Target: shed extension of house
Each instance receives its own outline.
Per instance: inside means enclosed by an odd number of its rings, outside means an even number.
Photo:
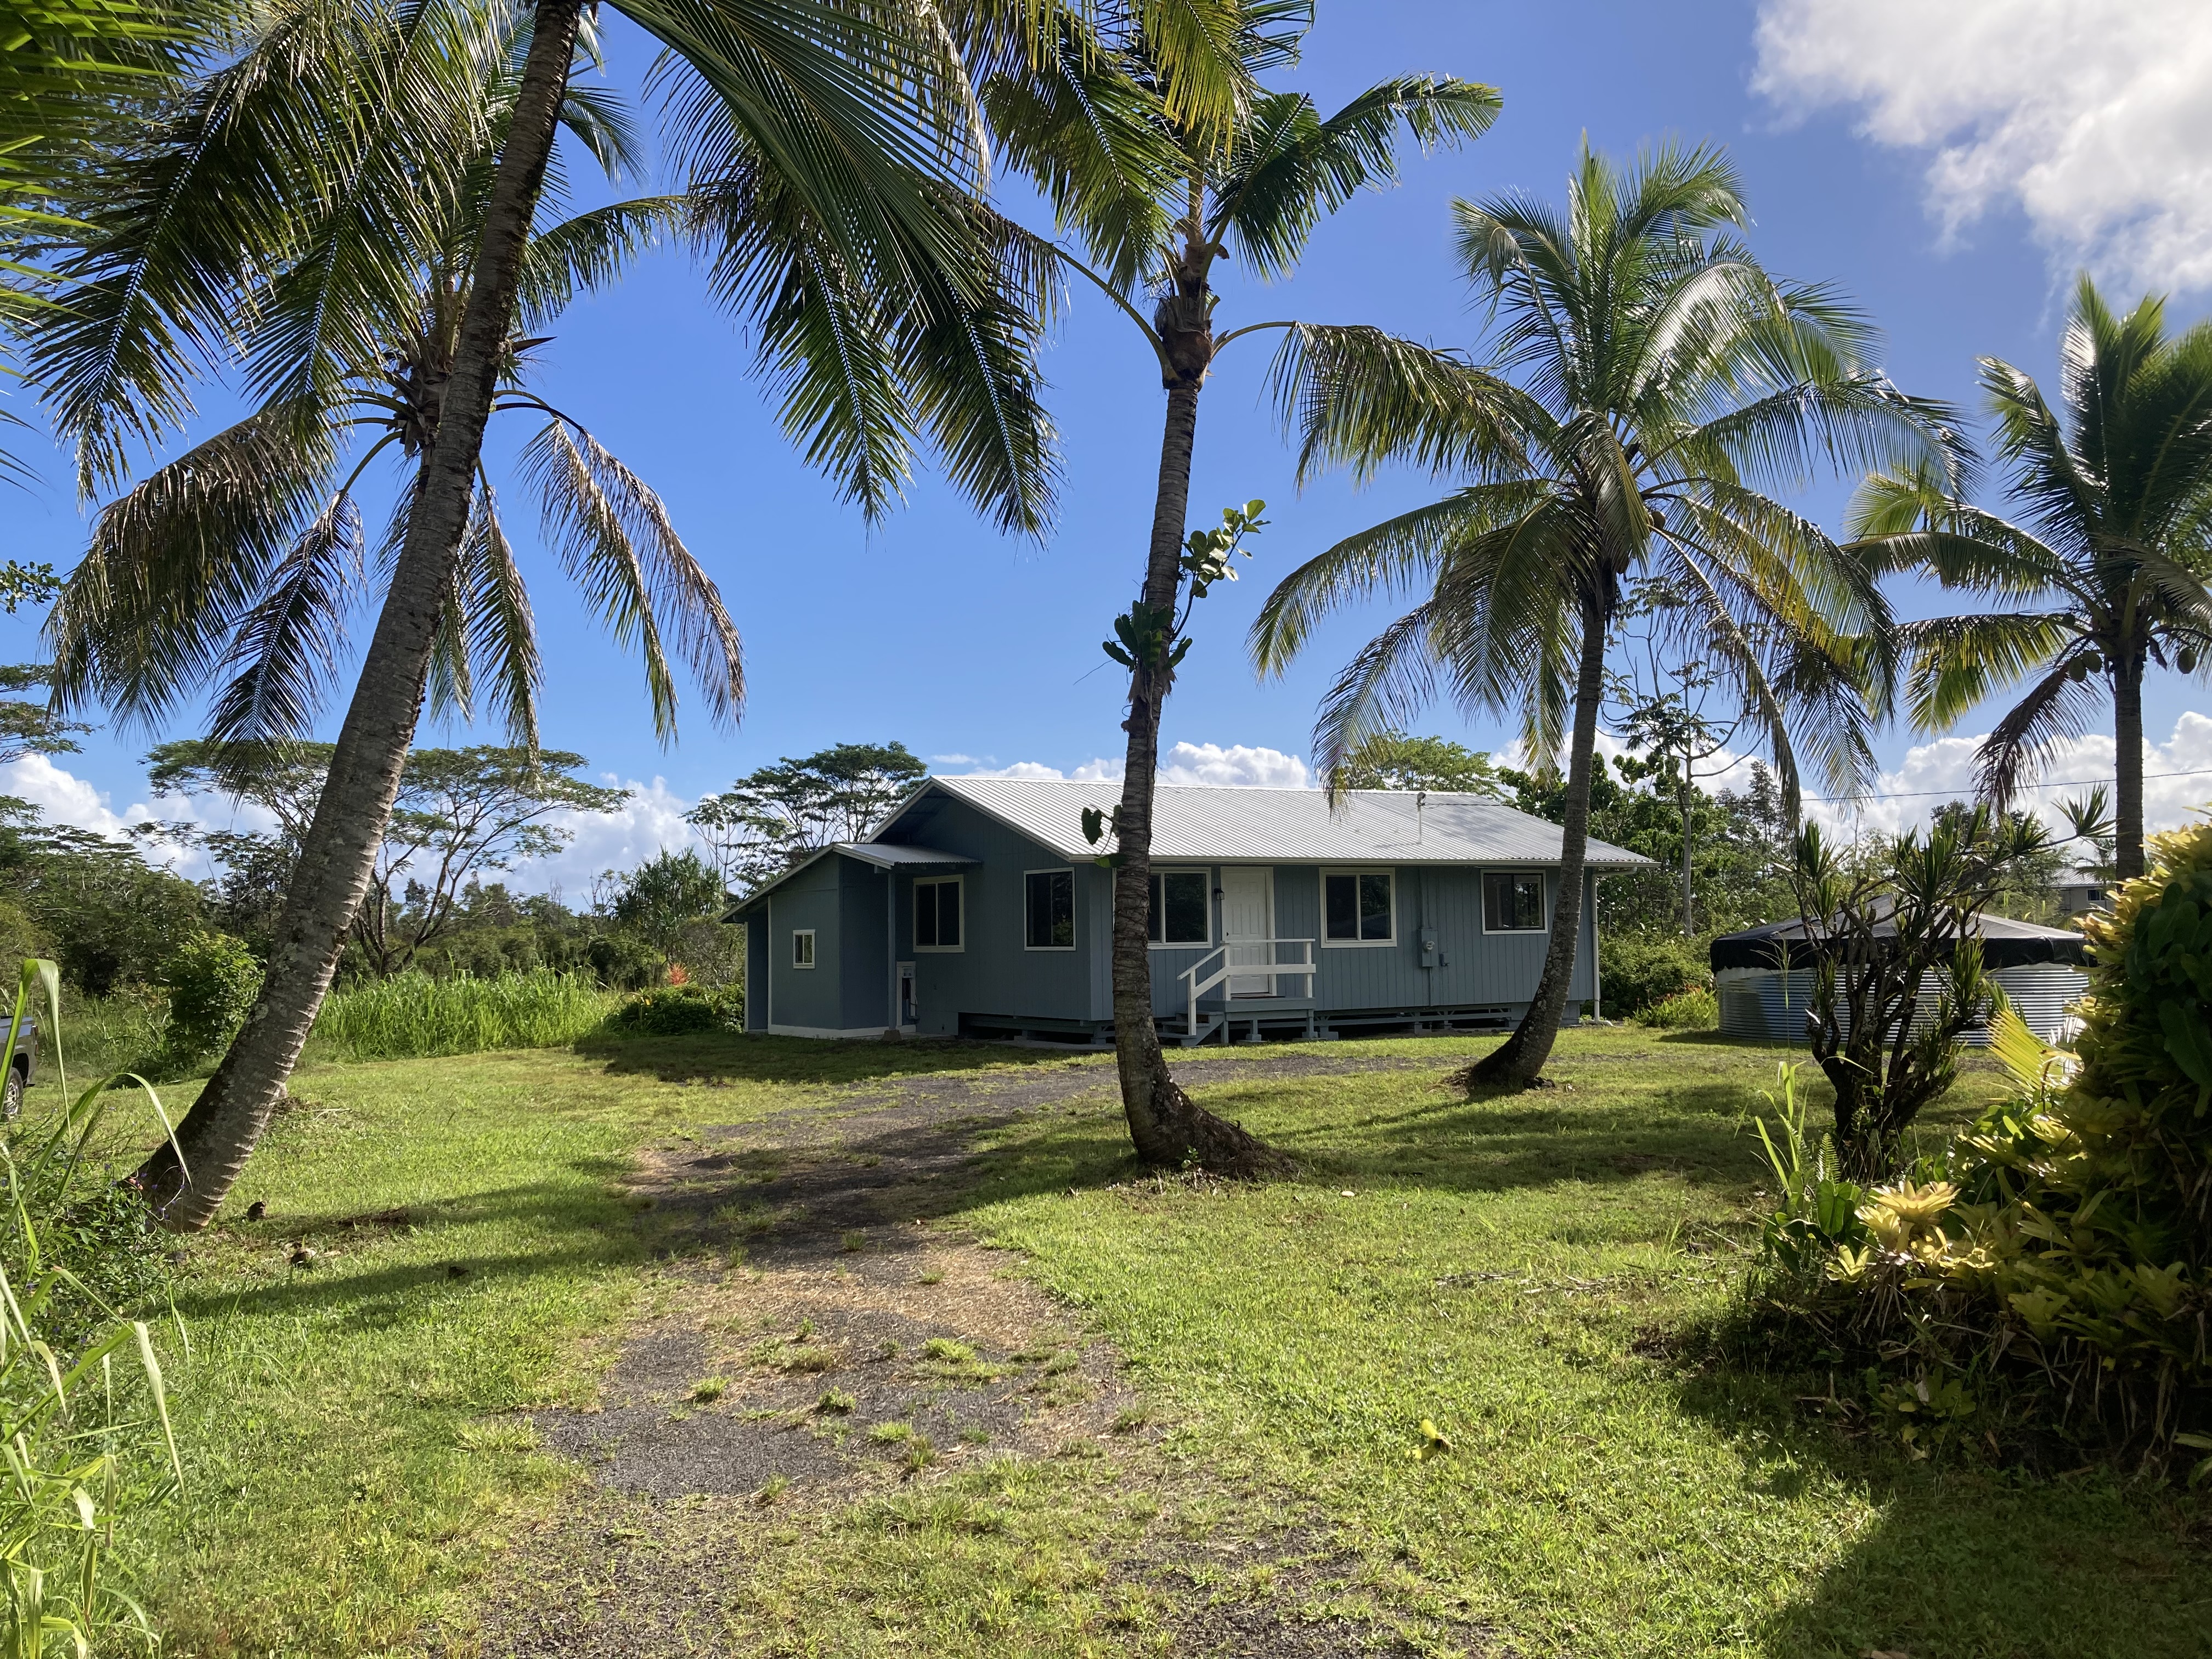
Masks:
[[[1277,1036],[1330,1037],[1345,1030],[1491,1028],[1516,1021],[1535,990],[1559,887],[1561,829],[1483,797],[1459,794],[1308,790],[1162,786],[1156,804],[1151,918],[1153,1008],[1164,1036],[1185,1042]],[[1084,810],[1118,805],[1118,784],[949,776],[925,781],[868,841],[827,847],[740,900],[728,919],[747,924],[747,1030],[809,1036],[959,1036],[1101,1043],[1111,1041],[1111,874],[1081,834]],[[1591,841],[1569,1013],[1599,998],[1592,928],[1595,882],[1603,873],[1646,863],[1636,854]]]

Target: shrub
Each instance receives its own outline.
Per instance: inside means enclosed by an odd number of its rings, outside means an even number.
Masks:
[[[690,983],[653,988],[628,1000],[607,1016],[603,1028],[609,1035],[667,1036],[743,1028],[743,990],[733,988],[716,989]]]
[[[262,981],[262,968],[242,941],[222,933],[201,931],[191,934],[161,966],[161,981],[167,990],[168,1021],[164,1032],[162,1058],[165,1071],[179,1070],[226,1047],[251,1009]]]
[[[442,980],[411,971],[333,995],[325,1001],[315,1024],[315,1036],[345,1059],[362,1060],[422,1057],[511,1048],[550,1047],[572,1042],[599,1024],[610,1000],[588,975],[539,971],[482,980],[465,975]]]
[[[1599,949],[1601,1012],[1615,1018],[1633,1018],[1683,992],[1711,985],[1711,975],[1703,947],[1677,935],[1601,936]]]
[[[1656,1028],[1668,1030],[1702,1030],[1717,1028],[1720,1021],[1717,1000],[1711,989],[1699,986],[1683,990],[1641,1012],[1634,1017],[1638,1023]]]
[[[2014,1080],[2013,1097],[1984,1112],[1935,1166],[1869,1192],[1811,1254],[1817,1267],[1776,1279],[1794,1309],[1879,1358],[1874,1395],[1911,1407],[1922,1387],[2001,1388],[2018,1418],[2069,1438],[2163,1460],[2179,1445],[2212,1452],[2212,1358],[2203,1335],[2212,1316],[2212,824],[2154,838],[2151,873],[2120,888],[2112,914],[2087,921],[2094,963],[2076,1058],[2045,1047],[2008,1006],[1991,1018],[1992,1048]]]
[[[619,931],[592,939],[586,955],[601,984],[610,989],[638,990],[657,982],[665,972],[665,958],[663,954],[635,933]]]

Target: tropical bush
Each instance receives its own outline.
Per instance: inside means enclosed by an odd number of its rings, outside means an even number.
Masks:
[[[1692,986],[1643,1010],[1634,1017],[1639,1024],[1663,1030],[1708,1030],[1717,1028],[1719,1023],[1719,1006],[1715,994],[1705,986]]]
[[[163,1037],[162,1057],[164,1072],[184,1069],[225,1048],[250,1010],[262,979],[262,968],[243,941],[223,933],[199,931],[189,935],[162,966],[161,981],[167,990],[168,1019]]]
[[[1983,1394],[2002,1396],[2002,1420],[2163,1462],[2181,1448],[2199,1480],[2211,1474],[2212,1393],[2212,824],[2154,838],[2150,873],[2120,888],[2112,914],[2087,921],[2094,966],[2075,1055],[2045,1048],[2008,1007],[1992,1016],[1993,1049],[2014,1081],[2012,1097],[1985,1111],[1940,1160],[1864,1193],[1803,1164],[1769,1233],[1769,1286],[1828,1332],[1875,1355],[1875,1400],[1922,1441],[1972,1417]]]
[[[650,989],[625,1001],[607,1016],[602,1030],[610,1036],[677,1036],[724,1030],[743,1030],[744,999],[742,988],[712,988],[690,983]]]
[[[340,1058],[359,1060],[445,1055],[495,1049],[558,1046],[573,1042],[599,1026],[612,1000],[591,975],[540,970],[483,980],[464,975],[445,980],[411,971],[334,994],[325,1002],[313,1028],[316,1042]]]
[[[1599,945],[1601,1012],[1613,1018],[1634,1018],[1685,991],[1711,987],[1711,977],[1705,946],[1678,934],[1646,933],[1612,935],[1601,932]]]

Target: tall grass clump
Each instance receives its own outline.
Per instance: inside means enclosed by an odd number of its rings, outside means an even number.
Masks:
[[[541,969],[483,979],[465,975],[443,980],[412,971],[334,994],[325,1001],[314,1027],[314,1038],[335,1058],[355,1060],[429,1057],[490,1050],[560,1046],[574,1042],[597,1026],[616,1000],[589,975]]]
[[[63,1101],[51,1121],[24,1116],[0,1131],[0,1647],[10,1659],[157,1650],[160,1640],[138,1603],[117,1585],[112,1557],[133,1516],[179,1493],[182,1477],[159,1365],[146,1324],[118,1311],[118,1302],[139,1299],[160,1273],[155,1229],[143,1203],[86,1156],[112,1099],[110,1091],[138,1079],[111,1074],[71,1097],[62,1060],[58,975],[52,962],[25,959],[18,978],[10,1030],[0,1041],[0,1067],[10,1059],[17,1026],[43,989],[45,1033]],[[159,1097],[141,1083],[158,1116]]]

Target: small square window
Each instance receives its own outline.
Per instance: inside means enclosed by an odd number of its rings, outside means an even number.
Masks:
[[[1076,941],[1073,870],[1030,872],[1025,874],[1025,942],[1029,949],[1073,949]]]
[[[816,964],[816,933],[814,930],[795,930],[792,936],[792,963],[794,969],[813,969]]]
[[[1211,874],[1206,871],[1174,870],[1151,873],[1148,938],[1151,943],[1166,945],[1205,945],[1211,941]]]
[[[1484,878],[1485,928],[1486,932],[1540,931],[1545,927],[1544,879],[1540,872],[1489,872]]]
[[[1324,937],[1328,942],[1343,944],[1387,944],[1395,939],[1394,875],[1387,872],[1331,872],[1323,877]]]
[[[963,908],[963,878],[952,877],[919,880],[914,885],[914,935],[915,949],[922,951],[957,951],[962,945]]]

